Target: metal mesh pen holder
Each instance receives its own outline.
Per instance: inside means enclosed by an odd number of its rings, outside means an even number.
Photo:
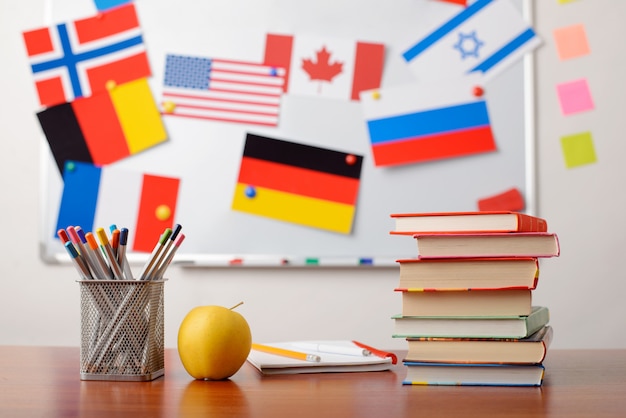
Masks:
[[[164,280],[147,281],[131,280],[80,280],[81,310],[81,333],[80,370],[81,380],[148,381],[164,375]]]

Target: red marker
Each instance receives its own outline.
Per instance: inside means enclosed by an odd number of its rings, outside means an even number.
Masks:
[[[59,229],[57,233],[57,234],[61,241],[64,245],[70,240],[68,236],[66,231],[63,229]]]
[[[396,364],[398,360],[397,361],[397,356],[393,353],[392,353],[377,349],[359,342],[357,341],[351,341],[357,346],[372,352],[370,353],[378,357],[385,358],[389,357],[392,361],[392,364]]]

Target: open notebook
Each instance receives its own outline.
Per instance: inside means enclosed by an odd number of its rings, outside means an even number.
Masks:
[[[265,375],[308,373],[341,372],[360,372],[389,370],[395,361],[395,355],[374,349],[368,350],[373,354],[367,355],[352,355],[329,353],[322,349],[329,347],[340,347],[359,348],[356,344],[348,340],[319,341],[301,341],[266,343],[262,345],[317,356],[320,361],[310,361],[293,358],[257,350],[253,347],[247,359],[249,363]],[[313,345],[319,345],[318,349],[313,349]]]

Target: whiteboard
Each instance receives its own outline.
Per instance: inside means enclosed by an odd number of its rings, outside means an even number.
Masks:
[[[477,210],[477,200],[515,187],[524,195],[527,213],[534,213],[534,141],[532,55],[528,55],[486,84],[486,100],[497,147],[495,152],[425,163],[388,167],[374,167],[367,130],[359,102],[283,95],[279,127],[261,127],[163,116],[169,139],[166,143],[111,165],[123,169],[181,178],[175,221],[183,226],[187,238],[176,257],[178,264],[201,266],[312,266],[393,266],[397,258],[414,256],[415,247],[411,237],[390,236],[393,224],[389,214],[399,212]],[[431,0],[398,0],[391,3],[374,0],[356,0],[300,2],[285,0],[232,0],[228,2],[137,0],[136,5],[153,74],[149,81],[156,101],[161,99],[165,54],[176,54],[262,62],[266,33],[296,34],[303,33],[381,43],[385,44],[385,62],[381,88],[414,81],[401,56],[405,48],[459,10],[457,5]],[[340,234],[233,211],[231,205],[246,133],[254,134],[362,155],[364,158],[352,234]],[[68,257],[56,236],[56,221],[63,184],[46,142],[41,138],[41,257],[48,262],[65,262]],[[94,6],[85,0],[50,0],[45,11],[46,26],[96,14]],[[515,4],[529,21],[531,0],[515,0]],[[129,254],[131,261],[143,262],[148,254]]]

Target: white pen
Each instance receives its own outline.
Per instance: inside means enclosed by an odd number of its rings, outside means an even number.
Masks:
[[[369,356],[371,352],[362,348],[354,346],[345,346],[329,344],[318,343],[310,342],[297,342],[292,344],[295,347],[306,350],[316,351],[322,353],[335,354],[355,356]]]

